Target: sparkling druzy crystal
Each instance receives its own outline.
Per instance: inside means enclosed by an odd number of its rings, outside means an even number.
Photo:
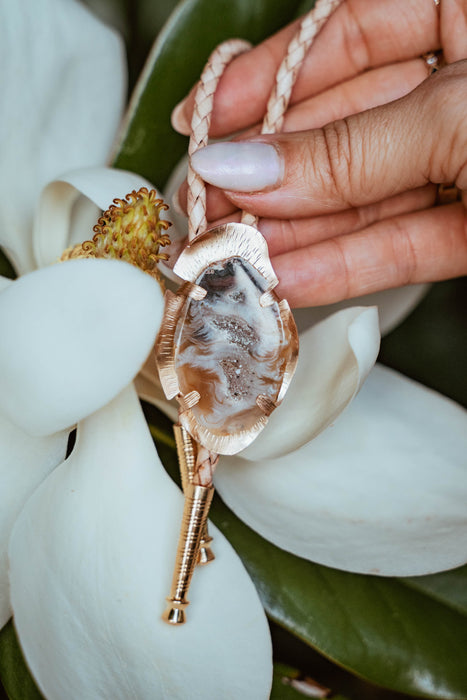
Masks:
[[[278,298],[273,291],[277,281],[268,257],[266,242],[257,230],[242,224],[227,224],[204,234],[193,242],[181,255],[174,269],[186,281],[175,294],[167,292],[165,317],[157,344],[157,360],[162,384],[168,397],[177,397],[180,403],[180,422],[198,442],[214,452],[232,454],[247,446],[264,426],[270,414],[281,401],[294,371],[298,349],[298,338],[292,315],[286,302]]]
[[[195,283],[207,291],[206,296],[199,300],[188,298],[182,316],[177,342],[175,366],[182,394],[197,391],[200,395],[199,402],[191,409],[198,423],[214,433],[224,434],[251,429],[264,413],[257,403],[258,396],[264,397],[272,403],[276,402],[281,388],[286,360],[285,335],[278,302],[265,307],[260,306],[260,298],[267,289],[267,282],[249,262],[237,257],[211,264]]]

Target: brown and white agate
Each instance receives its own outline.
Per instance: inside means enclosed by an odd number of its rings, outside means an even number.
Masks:
[[[165,317],[157,343],[157,358],[162,385],[169,399],[176,396],[181,404],[180,422],[196,440],[209,449],[219,454],[232,454],[247,446],[264,426],[270,413],[281,402],[294,370],[298,349],[298,338],[293,318],[287,303],[280,300],[273,291],[277,281],[268,257],[266,242],[257,230],[243,224],[226,224],[199,236],[180,256],[173,271],[187,281],[176,293],[167,292]]]

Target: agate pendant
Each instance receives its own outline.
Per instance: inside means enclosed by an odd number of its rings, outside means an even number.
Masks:
[[[269,259],[266,241],[256,228],[240,223],[229,223],[210,230],[199,236],[182,252],[173,271],[185,281],[176,293],[166,292],[165,312],[156,347],[157,360],[162,386],[168,399],[176,397],[180,404],[180,423],[197,442],[215,453],[231,455],[247,447],[264,427],[272,411],[281,403],[294,372],[298,353],[298,336],[292,314],[286,301],[279,299],[273,290],[278,282]]]
[[[176,293],[166,291],[164,317],[156,344],[156,357],[161,383],[167,398],[176,398],[180,404],[179,425],[174,427],[185,499],[185,504],[171,589],[163,619],[170,624],[184,624],[188,589],[197,564],[210,562],[214,557],[210,547],[211,539],[207,530],[207,518],[213,494],[212,476],[204,483],[200,476],[205,454],[217,460],[217,454],[234,454],[248,446],[265,426],[272,411],[281,403],[293,375],[298,355],[298,336],[293,317],[287,302],[278,298],[274,290],[278,283],[269,258],[266,241],[256,228],[240,223],[227,223],[197,236],[178,258],[174,271],[184,281]]]

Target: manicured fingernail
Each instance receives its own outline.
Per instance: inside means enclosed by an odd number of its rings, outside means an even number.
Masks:
[[[221,188],[241,192],[252,192],[259,191],[277,184],[281,181],[283,173],[283,164],[278,152],[274,146],[263,142],[223,142],[210,145],[195,152],[191,158],[191,163],[194,170],[207,182]]]
[[[190,135],[191,128],[188,120],[186,116],[185,111],[186,97],[173,109],[171,116],[171,123],[174,130],[183,135]]]

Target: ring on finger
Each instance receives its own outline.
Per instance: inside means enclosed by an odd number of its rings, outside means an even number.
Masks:
[[[424,61],[428,69],[428,76],[441,69],[445,64],[442,51],[433,51],[423,54],[421,57]]]
[[[442,183],[437,186],[435,204],[436,206],[453,203],[457,201],[462,201],[462,192],[458,189],[454,183]]]

